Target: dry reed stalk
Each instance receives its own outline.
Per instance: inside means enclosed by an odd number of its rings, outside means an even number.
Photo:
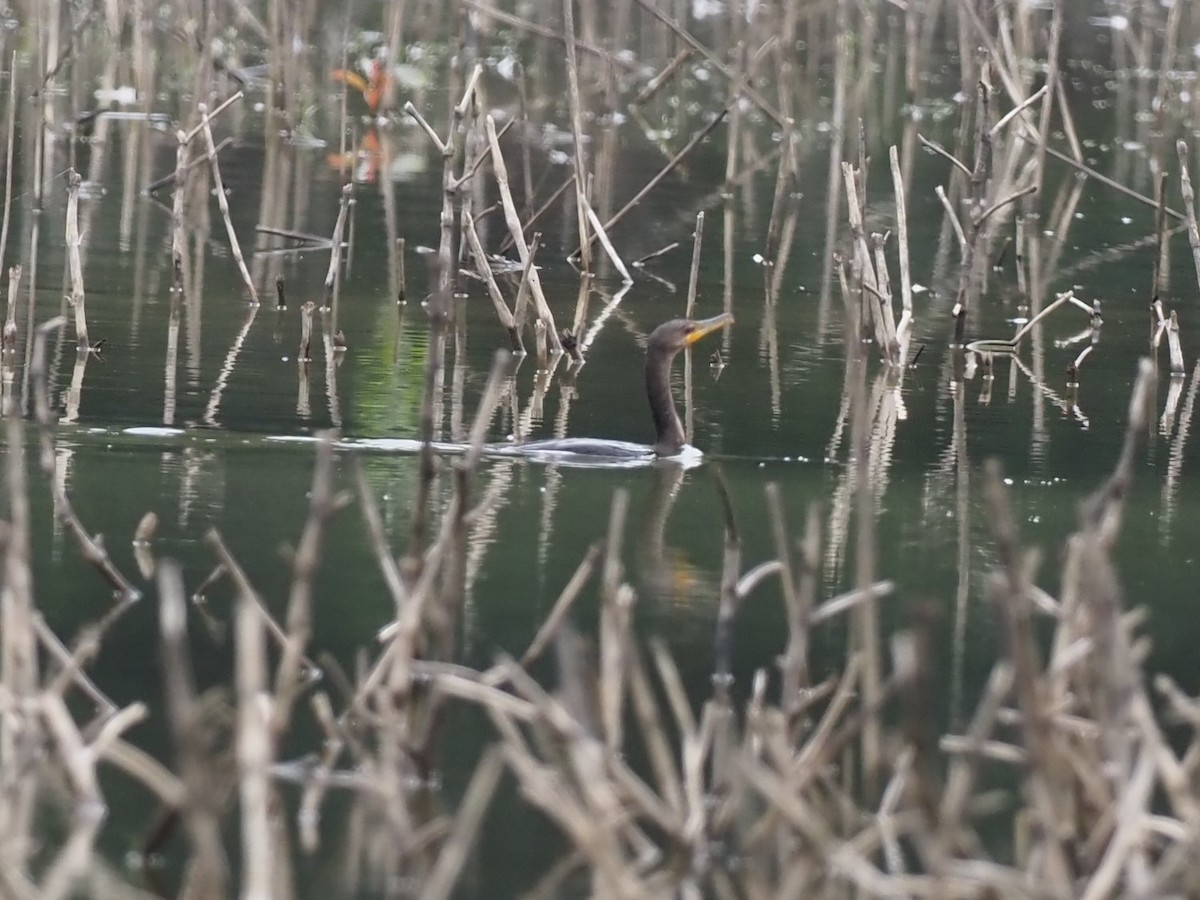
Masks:
[[[1172,375],[1182,375],[1186,370],[1182,348],[1181,347],[1177,311],[1172,310],[1170,316],[1167,332],[1170,364]]]
[[[208,112],[206,104],[200,103],[197,107],[201,120],[200,128],[203,134],[209,160],[216,195],[232,253],[253,304],[259,304],[257,291],[246,265],[232,222],[229,210],[228,201],[223,183],[210,124],[212,118]],[[240,92],[213,112],[218,111],[240,96]]]
[[[893,328],[889,328],[888,319],[883,310],[883,299],[863,224],[862,205],[865,199],[860,190],[859,179],[864,177],[861,170],[857,170],[849,163],[842,163],[842,172],[848,204],[848,212],[855,253],[853,263],[865,292],[871,295],[869,299],[864,297],[873,326],[874,336],[884,359],[890,363],[894,361],[898,352],[898,347]]]
[[[207,749],[210,736],[205,734],[203,718],[197,700],[187,641],[186,610],[187,606],[180,569],[173,560],[163,560],[159,565],[157,579],[160,601],[159,625],[163,657],[164,690],[168,722],[173,736],[184,788],[184,801],[179,809],[195,853],[189,864],[188,884],[197,896],[225,896],[229,875],[220,831],[219,812],[223,791],[218,789],[212,762]]]
[[[180,130],[176,132],[177,143],[175,176],[174,181],[175,186],[172,210],[172,250],[173,290],[177,292],[181,291],[184,283],[186,244],[184,229],[184,207],[187,190],[186,172],[188,171],[186,135]]]
[[[311,343],[313,319],[313,313],[316,307],[314,301],[307,301],[300,307],[301,317],[301,337],[298,352],[298,360],[305,362],[311,361]]]
[[[82,241],[79,230],[78,219],[78,196],[82,177],[72,168],[67,173],[68,196],[66,218],[66,232],[65,241],[67,249],[71,284],[69,299],[74,311],[78,350],[87,352],[89,348],[82,266],[80,253]]]
[[[941,202],[957,238],[960,251],[964,259],[966,255],[967,239],[960,221],[943,187],[940,185],[935,188],[935,194]]]
[[[603,226],[591,205],[584,197],[586,217],[607,255],[622,277],[623,283],[627,285],[633,283],[632,277],[611,242]]]
[[[577,223],[579,234],[580,258],[584,272],[591,272],[590,236],[588,226],[588,177],[582,121],[582,104],[579,86],[579,72],[575,45],[574,0],[562,0],[566,54],[566,64],[568,83],[568,95],[572,129]]]
[[[522,233],[527,232],[544,214],[550,210],[567,189],[573,187],[574,181],[573,172],[528,218],[522,226]],[[503,254],[513,247],[515,242],[511,234],[507,234],[500,244],[498,252]]]
[[[521,330],[506,302],[493,274],[492,269],[477,232],[474,220],[469,212],[464,211],[464,230],[476,262],[476,268],[487,287],[489,296],[502,327],[508,332],[513,353],[525,354]]]
[[[6,414],[7,457],[5,478],[9,499],[9,521],[3,530],[5,567],[4,588],[0,593],[0,673],[9,704],[17,708],[33,702],[39,679],[31,559],[30,515],[25,467],[23,422],[19,416]],[[32,812],[32,797],[27,786],[23,789],[21,775],[29,764],[39,739],[38,730],[23,721],[23,716],[11,713],[0,719],[0,778],[7,808],[5,831],[15,835],[27,828]]]
[[[331,240],[331,252],[329,265],[324,283],[324,292],[321,311],[336,307],[335,291],[340,279],[340,271],[342,248],[342,239],[353,186],[351,182],[342,187],[338,213]],[[332,328],[336,329],[336,313],[332,318]]]
[[[17,56],[15,50],[10,57],[10,78],[8,102],[8,111],[5,175],[5,198],[0,229],[0,267],[6,255],[11,212],[14,159],[15,125],[15,111],[19,96],[17,89]]]
[[[176,169],[142,188],[142,193],[147,195],[152,194],[163,188],[181,184],[181,175],[209,162],[209,157],[207,152],[186,162],[181,172],[177,164]],[[234,143],[234,137],[228,136],[216,145],[217,154]],[[182,131],[176,131],[177,140],[187,145],[186,136]]]
[[[901,285],[902,317],[896,330],[899,341],[904,341],[912,324],[913,314],[913,299],[908,238],[906,203],[906,196],[897,148],[893,144],[889,149],[889,159],[896,202],[896,217]]]
[[[613,495],[605,546],[605,557],[601,573],[600,652],[598,688],[600,736],[610,751],[617,752],[623,742],[623,722],[626,687],[625,672],[629,622],[634,597],[631,589],[622,583],[624,573],[620,561],[630,494],[619,488]]]
[[[689,285],[685,308],[685,317],[693,318],[698,289],[698,282],[705,217],[703,210],[697,213],[695,227],[693,235],[693,251],[691,265],[689,272]]]
[[[765,259],[774,265],[779,249],[779,225],[785,199],[790,193],[795,180],[795,170],[793,157],[794,149],[794,121],[789,117],[784,124],[778,165],[766,238]]]
[[[1169,250],[1167,239],[1165,200],[1168,173],[1165,169],[1160,171],[1157,179],[1155,195],[1157,199],[1157,204],[1155,220],[1155,257],[1151,288],[1151,304],[1159,299],[1162,287],[1163,273],[1168,268]]]
[[[243,870],[242,879],[242,897],[266,899],[273,896],[273,865],[277,849],[272,838],[271,809],[272,800],[268,772],[272,759],[272,712],[267,681],[267,666],[262,621],[254,595],[239,590],[235,608],[235,674],[237,709],[237,747]]]
[[[1197,223],[1197,216],[1195,206],[1195,195],[1190,176],[1188,160],[1188,147],[1186,142],[1181,139],[1176,142],[1176,146],[1180,167],[1180,179],[1181,189],[1187,223],[1189,243],[1191,247],[1198,281],[1200,284],[1200,227]]]
[[[528,279],[528,283],[540,321],[544,324],[547,336],[555,353],[563,353],[563,348],[553,316],[545,297],[536,266],[532,265],[529,247],[526,241],[508,183],[507,170],[499,146],[494,121],[490,115],[485,118],[488,139],[492,149],[493,172],[500,192],[506,221],[524,269],[522,280]],[[522,321],[518,312],[517,321]]]
[[[890,334],[897,347],[897,359],[900,357],[900,341],[897,335],[897,327],[894,320],[893,299],[885,251],[886,236],[878,233],[871,233],[871,240],[874,268],[877,277],[878,297],[885,333]]]
[[[243,98],[243,91],[238,91],[223,101],[210,111],[207,117],[210,125],[219,115],[235,103]],[[194,126],[183,135],[183,142],[188,145],[206,128],[202,118],[201,124]],[[214,153],[210,144],[207,155],[211,157]]]
[[[18,334],[16,318],[19,299],[19,288],[22,271],[20,264],[8,268],[8,295],[6,317],[0,342],[0,348],[7,352],[15,351]],[[8,415],[7,411],[0,411],[3,415]]]

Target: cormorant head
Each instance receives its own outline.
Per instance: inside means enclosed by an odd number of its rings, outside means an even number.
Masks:
[[[680,350],[695,343],[704,337],[733,323],[733,316],[727,312],[704,320],[678,319],[669,321],[658,326],[649,336],[647,353],[672,356]]]

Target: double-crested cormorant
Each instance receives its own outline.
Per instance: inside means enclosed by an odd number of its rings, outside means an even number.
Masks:
[[[653,449],[657,456],[673,456],[678,454],[685,444],[684,431],[674,405],[670,383],[671,362],[680,350],[695,343],[709,334],[724,328],[733,322],[732,314],[724,313],[711,318],[702,320],[679,319],[666,322],[656,328],[649,337],[646,358],[646,388],[656,432],[656,440]]]
[[[649,336],[645,362],[646,390],[656,434],[655,444],[651,445],[608,439],[574,438],[539,440],[521,443],[486,444],[483,449],[484,455],[494,457],[519,457],[561,464],[594,467],[618,467],[639,466],[658,458],[682,457],[685,465],[698,463],[699,452],[686,453],[685,434],[674,404],[670,383],[671,365],[678,352],[712,333],[733,324],[733,316],[727,313],[703,320],[677,319],[659,325]],[[370,439],[358,441],[345,441],[340,444],[348,449],[374,449],[391,452],[415,452],[423,446],[420,441],[408,439]],[[434,442],[434,452],[452,454],[464,452],[466,445]]]
[[[686,440],[683,427],[676,411],[670,384],[671,365],[679,351],[733,322],[732,315],[726,313],[704,320],[678,319],[661,324],[650,334],[646,348],[645,383],[656,439],[653,446],[616,440],[581,438],[549,439],[505,446],[489,445],[485,450],[490,454],[514,455],[590,465],[645,461],[657,457],[678,457],[685,448]]]

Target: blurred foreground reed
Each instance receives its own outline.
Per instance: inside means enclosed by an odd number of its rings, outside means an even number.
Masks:
[[[218,579],[228,579],[235,595],[233,689],[197,693],[187,639],[190,606],[179,566],[140,547],[156,574],[166,712],[176,751],[170,761],[152,759],[128,732],[149,710],[144,702],[118,708],[85,672],[111,624],[137,597],[56,490],[55,509],[119,598],[110,613],[66,644],[44,624],[31,574],[24,424],[8,419],[0,699],[0,886],[12,897],[133,896],[155,887],[152,874],[116,871],[94,848],[106,811],[100,777],[112,768],[154,795],[161,811],[143,849],[149,856],[174,833],[187,840],[180,896],[294,897],[297,856],[318,851],[330,792],[349,793],[349,825],[338,845],[319,849],[344,860],[345,891],[446,898],[453,893],[503,778],[562,832],[566,846],[532,896],[759,897],[788,896],[1088,897],[1192,895],[1200,888],[1191,860],[1200,822],[1200,740],[1167,740],[1167,720],[1198,730],[1200,704],[1160,677],[1151,695],[1138,628],[1143,612],[1125,606],[1110,555],[1153,400],[1153,367],[1143,362],[1131,399],[1126,443],[1111,476],[1082,507],[1078,529],[1067,541],[1061,594],[1051,598],[1032,582],[1038,555],[1022,546],[997,465],[987,466],[984,488],[999,561],[988,588],[1003,649],[962,734],[938,734],[930,710],[939,700],[929,617],[917,609],[900,629],[884,635],[877,616],[855,622],[844,669],[814,684],[807,655],[813,632],[891,596],[893,584],[877,580],[837,597],[819,597],[822,534],[814,513],[801,537],[791,533],[779,489],[766,487],[778,557],[744,569],[735,512],[726,498],[725,545],[710,697],[694,705],[666,644],[630,629],[637,596],[622,565],[627,495],[615,493],[607,533],[598,536],[520,660],[502,655],[485,671],[459,664],[457,639],[469,529],[483,504],[471,491],[486,425],[503,391],[506,353],[500,353],[479,406],[470,452],[444,471],[455,486],[447,506],[413,527],[413,542],[399,559],[387,545],[374,500],[354,459],[336,458],[328,436],[318,446],[308,513],[293,558],[294,577],[283,622],[274,621],[220,533],[209,534]],[[313,585],[327,522],[355,503],[365,520],[396,611],[354,677],[310,659]],[[776,660],[763,660],[750,685],[734,685],[730,672],[739,606],[772,579],[779,582],[789,628]],[[453,707],[476,707],[493,729],[456,808],[435,786]],[[45,341],[61,319],[37,330],[34,382],[41,455],[54,453],[54,420],[45,402]],[[598,625],[579,630],[570,623],[573,603],[591,581],[602,597]],[[324,740],[297,759],[280,758],[303,716],[319,724]],[[357,497],[334,489],[337,467],[357,469]],[[547,652],[558,661],[545,683],[529,673]],[[225,843],[232,822],[241,836],[239,853]],[[45,824],[51,817],[70,826],[61,833]]]

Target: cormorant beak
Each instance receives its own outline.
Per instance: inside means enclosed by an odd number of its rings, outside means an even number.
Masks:
[[[713,332],[723,329],[735,321],[731,313],[723,313],[714,317],[693,322],[694,329],[685,336],[685,345],[690,346]]]

